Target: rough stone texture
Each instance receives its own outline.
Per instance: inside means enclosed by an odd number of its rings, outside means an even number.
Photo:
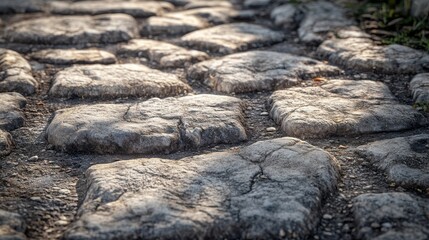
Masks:
[[[193,1],[185,5],[184,8],[187,9],[203,8],[212,7],[221,7],[233,9],[234,6],[233,5],[230,1],[222,1],[224,0],[218,1],[214,1],[196,0],[198,1]]]
[[[429,188],[429,135],[427,134],[421,134],[406,137],[402,137],[374,142],[359,147],[357,151],[379,169],[385,171],[389,180],[403,186],[415,188],[420,188],[424,189]]]
[[[15,213],[8,212],[3,210],[0,210],[0,239],[5,240],[23,240],[27,239],[23,232],[25,231],[25,225],[23,221],[21,216]]]
[[[78,211],[78,218],[66,235],[66,239],[122,239],[133,238],[156,239],[256,239],[293,237],[303,239],[309,235],[318,222],[322,199],[335,190],[338,176],[336,160],[326,152],[307,143],[293,138],[282,138],[258,142],[235,152],[220,152],[174,160],[151,158],[121,161],[109,164],[95,165],[89,168],[86,173],[87,190],[83,203]]]
[[[57,14],[76,15],[80,14],[84,15],[88,14],[91,15],[113,13],[124,13],[135,17],[142,18],[163,14],[164,11],[168,11],[173,9],[175,7],[171,4],[166,2],[158,1],[150,1],[128,2],[110,2],[106,3],[105,1],[92,1],[70,2],[55,1],[50,3],[52,13]]]
[[[245,0],[244,2],[244,6],[247,8],[257,8],[266,7],[273,1],[271,0]]]
[[[196,95],[179,98],[169,98],[161,100],[157,98],[134,104],[100,104],[59,110],[47,129],[48,142],[60,149],[72,152],[77,151],[103,153],[156,153],[171,152],[186,148],[195,148],[212,144],[227,143],[236,143],[248,139],[243,124],[243,105],[241,100],[232,97],[212,95]]]
[[[11,151],[14,144],[13,145],[13,140],[11,135],[7,132],[3,131],[0,128],[0,156],[4,156],[9,154]],[[0,234],[0,240],[1,238],[1,233]],[[1,232],[1,229],[0,231]]]
[[[281,27],[287,29],[293,29],[297,24],[302,17],[302,12],[296,4],[286,4],[275,8],[272,10],[270,16],[276,26]]]
[[[24,13],[26,13],[39,12],[43,10],[43,5],[41,1],[35,0],[1,0],[0,3],[0,14]]]
[[[404,130],[413,128],[427,124],[426,118],[420,113],[410,106],[399,104],[391,93],[386,85],[380,82],[365,80],[360,81],[348,80],[332,80],[320,86],[308,87],[297,87],[285,90],[276,91],[270,98],[270,102],[271,108],[270,115],[277,124],[281,125],[282,130],[289,136],[305,138],[320,138],[332,136],[347,136],[361,134]]]
[[[423,73],[415,76],[410,83],[410,89],[413,99],[414,103],[429,103],[429,73]]]
[[[187,64],[193,63],[208,59],[209,57],[206,53],[199,51],[194,50],[190,50],[171,44],[153,40],[139,39],[137,40],[133,40],[128,43],[121,46],[118,51],[119,54],[123,54],[129,56],[135,56],[148,58],[151,61],[158,63],[163,67],[181,67]]]
[[[411,14],[415,17],[427,17],[429,14],[429,2],[426,0],[412,0]]]
[[[284,53],[279,53],[267,51],[250,51],[248,52],[240,53],[229,55],[219,59],[205,61],[194,65],[188,69],[188,78],[200,80],[217,91],[229,93],[236,92],[266,91],[283,88],[297,84],[301,80],[308,79],[318,76],[335,75],[339,75],[341,70],[336,67],[327,65],[313,59]]]
[[[76,49],[49,49],[47,50],[42,50],[31,54],[31,58],[37,61],[42,63],[57,64],[112,64],[116,62],[116,56],[106,51],[95,49],[84,49],[80,50]]]
[[[395,44],[384,46],[377,46],[372,40],[365,38],[366,34],[354,29],[347,31],[343,31],[339,38],[330,39],[322,43],[317,50],[318,53],[321,57],[326,58],[333,63],[357,71],[361,71],[381,73],[392,74],[413,74],[429,70],[429,55],[423,52],[404,46]]]
[[[392,193],[370,194],[364,194],[359,196],[354,199],[354,206],[353,210],[355,221],[357,225],[357,239],[363,239],[386,240],[397,240],[408,239],[425,240],[429,235],[429,212],[427,207],[429,202],[405,193],[393,192]],[[371,228],[372,223],[377,223],[381,226],[386,223],[391,225],[391,228],[385,228],[381,230]]]
[[[31,66],[29,64],[21,55],[16,52],[10,50],[4,49],[0,49],[0,92],[10,92],[15,91],[27,95],[35,93],[38,86],[38,82],[33,78]]]
[[[104,99],[124,97],[161,97],[174,96],[187,93],[192,91],[189,85],[179,80],[174,74],[166,73],[137,64],[120,64],[116,65],[81,65],[75,66],[59,71],[55,76],[49,95],[53,97],[70,98],[78,97],[85,98],[100,98]]]
[[[21,109],[25,107],[26,103],[26,99],[18,93],[12,92],[10,93],[0,93],[0,129],[9,130],[7,131],[13,130],[20,127],[24,125],[24,115],[21,110]]]
[[[123,14],[106,14],[94,16],[55,16],[26,20],[12,24],[5,29],[5,36],[8,41],[20,43],[55,44],[53,45],[69,44],[73,45],[77,44],[96,43],[114,43],[123,41],[127,41],[136,36],[137,31],[137,23],[131,16]]]
[[[180,39],[187,45],[201,50],[226,54],[230,54],[239,51],[273,44],[281,41],[284,39],[284,35],[280,32],[274,31],[268,28],[258,25],[246,23],[233,23],[231,24],[226,24],[196,31],[185,35]]]

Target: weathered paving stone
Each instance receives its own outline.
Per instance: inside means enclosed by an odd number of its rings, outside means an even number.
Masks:
[[[365,34],[357,30],[345,30],[336,35],[340,37],[327,40],[320,45],[316,52],[322,57],[327,59],[334,64],[358,71],[392,74],[413,74],[423,72],[429,70],[429,55],[423,52],[404,46],[395,44],[384,46],[376,45],[370,38],[365,38]]]
[[[247,8],[257,8],[266,7],[273,1],[271,0],[245,0],[244,2],[244,6]]]
[[[196,95],[184,97],[160,99],[156,98],[134,104],[101,104],[77,107],[57,111],[54,118],[47,129],[48,141],[58,149],[73,152],[77,151],[84,152],[107,153],[156,153],[171,152],[186,148],[194,148],[221,143],[236,143],[246,140],[247,136],[243,124],[243,103],[237,98],[213,95]]]
[[[60,71],[54,76],[54,80],[48,95],[53,97],[68,98],[99,98],[104,99],[126,97],[162,97],[175,96],[181,94],[185,94],[192,91],[191,87],[187,84],[179,80],[174,74],[166,73],[137,64],[100,65],[79,65],[70,67]]]
[[[12,24],[5,29],[5,38],[9,41],[19,43],[58,45],[97,43],[113,43],[127,41],[135,37],[138,31],[137,23],[131,16],[123,14],[105,14],[94,16],[55,16],[26,20]]]
[[[9,154],[11,151],[13,146],[13,142],[12,137],[9,133],[4,131],[0,129],[0,156],[4,156]],[[1,232],[0,234],[0,240],[1,238]]]
[[[188,64],[197,62],[208,59],[209,57],[206,53],[199,51],[186,49],[172,44],[159,41],[142,39],[133,40],[128,43],[121,46],[118,51],[119,54],[128,56],[143,57],[147,58],[151,61],[158,63],[164,67],[180,67]]]
[[[2,210],[0,210],[0,239],[5,240],[23,240],[27,239],[23,232],[25,231],[25,225],[22,219],[22,217],[18,214]]]
[[[26,99],[18,93],[12,92],[10,93],[0,93],[0,129],[9,131],[23,126],[24,122],[24,115],[21,109],[25,107],[26,103]]]
[[[31,58],[37,61],[42,63],[55,64],[112,64],[116,62],[116,58],[113,54],[106,51],[95,49],[84,49],[80,50],[76,49],[50,49],[46,50],[42,50],[31,54]]]
[[[273,90],[295,85],[301,80],[310,79],[317,76],[336,75],[340,75],[340,70],[336,67],[327,65],[314,59],[283,53],[279,53],[267,51],[250,51],[248,52],[232,54],[219,59],[204,61],[194,65],[188,69],[188,78],[200,80],[215,90],[221,92],[232,93]]]
[[[418,103],[425,104],[429,104],[429,73],[423,73],[415,76],[410,83],[410,88],[414,103]]]
[[[1,0],[0,3],[0,14],[24,13],[41,12],[43,9],[43,5],[41,1],[33,0]]]
[[[51,12],[55,14],[77,15],[81,14],[82,15],[88,14],[91,15],[113,13],[124,13],[130,15],[134,17],[143,18],[162,14],[166,11],[174,9],[173,5],[169,3],[160,1],[150,1],[128,2],[110,2],[106,3],[105,1],[92,1],[70,2],[55,1],[50,3]]]
[[[78,211],[77,219],[66,234],[66,239],[126,239],[131,237],[149,239],[265,239],[268,235],[272,238],[298,238],[303,239],[309,235],[319,221],[322,198],[335,191],[338,175],[338,166],[336,160],[326,152],[303,141],[293,138],[281,138],[267,141],[262,141],[232,152],[218,152],[175,160],[170,160],[155,158],[146,158],[122,161],[109,164],[95,165],[89,168],[85,175],[87,184],[85,200]]]
[[[276,26],[281,27],[285,29],[292,29],[296,27],[300,18],[302,21],[302,16],[303,14],[299,7],[295,4],[287,4],[276,7],[272,10],[270,16]]]
[[[193,1],[189,3],[184,6],[184,9],[207,8],[208,7],[221,7],[233,9],[234,5],[229,1],[212,1],[196,0],[198,1]]]
[[[360,81],[348,80],[332,80],[320,86],[308,87],[296,87],[285,90],[276,91],[270,98],[270,102],[271,108],[270,115],[286,134],[287,136],[291,136],[305,138],[320,138],[332,136],[346,136],[370,133],[397,131],[410,129],[427,124],[427,119],[420,113],[410,106],[399,104],[391,93],[386,85],[380,82],[365,80]]]
[[[358,147],[357,152],[364,156],[369,161],[380,170],[385,171],[389,180],[394,182],[399,185],[414,188],[420,188],[425,189],[429,188],[429,167],[428,163],[429,149],[429,134],[421,134],[405,137],[400,137],[386,140],[378,141]]]
[[[429,235],[429,212],[427,207],[429,203],[428,201],[405,193],[394,192],[390,193],[370,194],[364,194],[359,196],[354,199],[354,205],[353,212],[357,228],[357,239],[396,240],[408,239],[425,240]],[[374,229],[371,225],[374,225],[376,222],[381,228]]]
[[[284,35],[280,32],[271,30],[271,29],[258,25],[246,23],[233,23],[231,24],[226,24],[192,32],[183,36],[181,39],[186,45],[202,50],[224,54],[230,54],[239,51],[273,44],[281,41],[284,39]]]
[[[15,91],[27,95],[35,93],[38,86],[38,82],[33,78],[31,71],[32,71],[31,67],[27,61],[18,53],[10,50],[4,49],[0,49],[0,92],[10,92]]]

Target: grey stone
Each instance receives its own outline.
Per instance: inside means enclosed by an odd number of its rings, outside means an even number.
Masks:
[[[15,91],[25,95],[34,94],[38,86],[38,82],[33,78],[31,66],[29,64],[19,53],[10,50],[4,49],[0,49],[0,92],[11,92]]]
[[[5,38],[11,42],[32,44],[33,43],[41,44],[58,45],[97,43],[113,43],[127,41],[135,37],[138,31],[136,22],[131,16],[123,14],[105,14],[94,16],[55,16],[26,20],[14,23],[5,28]]]
[[[395,44],[384,46],[376,45],[370,38],[365,38],[365,34],[357,30],[342,31],[342,36],[328,40],[322,43],[317,50],[317,53],[323,58],[327,59],[334,64],[358,71],[392,74],[415,74],[429,69],[429,55],[424,52],[420,51],[404,46]]]
[[[208,59],[209,57],[206,53],[199,51],[186,49],[169,43],[152,40],[142,39],[133,40],[126,44],[120,46],[118,53],[123,55],[143,57],[147,58],[151,61],[158,63],[163,67],[183,67],[184,65],[193,63]]]
[[[270,16],[276,26],[281,27],[287,29],[292,29],[296,27],[297,23],[302,16],[302,12],[299,7],[295,4],[286,4],[275,8],[272,10]]]
[[[18,214],[2,210],[0,210],[0,239],[3,240],[23,240],[27,239],[24,233],[26,227],[21,216]]]
[[[404,193],[393,192],[391,193],[369,194],[362,194],[354,199],[353,213],[357,227],[357,239],[393,240],[412,239],[425,240],[429,235],[429,214],[428,209],[423,206],[428,206],[429,201]],[[393,227],[384,232],[369,228],[375,222],[381,224],[386,222],[391,223]]]
[[[212,88],[217,91],[229,93],[234,92],[269,91],[295,85],[303,80],[318,76],[339,75],[341,70],[336,67],[327,65],[314,59],[283,53],[279,53],[267,51],[250,51],[248,52],[232,54],[219,59],[204,61],[194,65],[187,70],[188,74],[188,78],[200,80]]]
[[[166,73],[137,64],[119,64],[117,65],[78,65],[67,68],[58,72],[55,76],[49,95],[53,97],[70,98],[78,97],[85,98],[100,98],[104,99],[124,97],[164,97],[185,94],[192,91],[189,85],[179,80],[174,74]]]
[[[160,15],[167,11],[173,10],[174,6],[170,3],[159,1],[120,2],[120,1],[107,2],[103,1],[88,1],[72,2],[54,1],[50,3],[51,12],[55,14],[76,15],[87,15],[85,14],[92,15],[112,13],[122,13],[130,15],[134,17],[141,18],[146,18],[151,16]]]
[[[270,29],[259,25],[246,23],[234,23],[230,24],[226,24],[192,32],[185,35],[181,38],[184,44],[201,50],[225,54],[230,54],[235,52],[268,45],[282,41],[284,37],[283,33],[276,31]]]
[[[193,1],[185,5],[184,8],[187,9],[203,8],[212,7],[221,7],[233,9],[234,6],[233,5],[230,1],[224,0],[218,1],[214,1],[196,0],[198,1]]]
[[[427,119],[420,113],[410,106],[399,104],[391,93],[386,85],[380,82],[365,80],[360,81],[348,80],[331,80],[319,86],[307,87],[296,87],[285,90],[276,91],[270,98],[270,104],[271,108],[270,115],[277,124],[281,125],[282,130],[289,136],[305,138],[321,138],[331,136],[344,136],[357,135],[371,133],[395,131],[410,129],[427,124]]]
[[[146,158],[120,161],[114,163],[91,166],[84,175],[87,185],[84,201],[77,213],[77,219],[65,235],[65,239],[126,239],[133,238],[156,239],[250,239],[281,238],[285,237],[302,239],[307,238],[319,221],[322,201],[327,195],[335,191],[338,177],[338,166],[336,160],[326,152],[305,142],[292,138],[282,138],[266,141],[262,141],[234,151],[220,152],[184,158],[179,160],[170,160],[155,158]]]
[[[24,122],[24,115],[21,109],[25,107],[26,103],[26,99],[18,93],[11,92],[9,93],[0,93],[0,129],[3,129],[9,131],[23,126]]]
[[[267,7],[271,2],[271,0],[245,0],[244,2],[244,6],[248,8],[256,8]]]
[[[378,141],[358,147],[357,151],[367,159],[380,170],[385,171],[390,181],[393,181],[399,185],[415,188],[420,188],[424,189],[429,188],[429,167],[428,163],[429,149],[429,134],[421,134],[405,137],[401,137],[385,140]]]
[[[425,0],[412,0],[411,12],[412,16],[417,17],[427,17],[429,14],[429,2]]]
[[[31,58],[37,61],[42,63],[57,64],[112,64],[116,62],[116,56],[106,51],[95,49],[48,49],[46,50],[42,50],[31,54]]]
[[[0,156],[4,156],[10,154],[11,151],[14,144],[13,141],[12,137],[9,133],[4,131],[0,129]],[[0,240],[1,238],[1,233],[0,235]]]
[[[423,73],[415,76],[410,83],[410,89],[413,99],[414,102],[417,103],[429,104],[429,73]]]
[[[162,99],[154,98],[147,101],[130,104],[101,104],[75,107],[57,111],[54,118],[47,128],[47,137],[49,142],[59,149],[71,152],[77,151],[84,152],[107,153],[155,153],[172,152],[186,148],[194,148],[221,143],[236,143],[246,140],[247,136],[243,124],[243,103],[238,99],[232,97],[212,95],[196,95],[177,98],[170,98]]]
[[[5,14],[22,13],[26,13],[41,12],[43,9],[43,4],[41,1],[35,0],[1,0],[0,3],[0,14]]]

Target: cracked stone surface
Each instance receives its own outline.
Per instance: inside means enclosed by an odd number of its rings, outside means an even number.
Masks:
[[[25,95],[29,95],[35,93],[38,86],[38,82],[34,79],[32,75],[32,71],[31,67],[27,61],[17,52],[5,49],[0,49],[0,92],[11,92],[15,91]]]
[[[5,240],[23,240],[27,239],[24,233],[26,227],[22,218],[19,214],[14,213],[2,210],[0,210],[0,239]]]
[[[200,50],[225,54],[229,54],[240,51],[258,47],[270,45],[282,41],[284,37],[283,33],[276,31],[270,29],[259,25],[247,23],[233,23],[231,24],[226,24],[205,29],[192,32],[183,36],[181,39],[183,43],[189,46]]]
[[[203,52],[194,50],[190,50],[168,43],[159,41],[142,39],[136,39],[138,40],[133,40],[126,44],[120,46],[117,53],[129,56],[144,57],[149,59],[151,61],[158,63],[163,67],[183,67],[184,65],[193,63],[205,60],[209,58],[207,54]]]
[[[366,80],[357,81],[351,80],[332,80],[320,86],[306,87],[296,87],[285,90],[281,90],[274,92],[270,99],[270,115],[275,122],[280,125],[282,130],[289,136],[304,138],[322,138],[332,136],[351,136],[355,135],[382,132],[399,131],[413,128],[427,124],[426,118],[411,106],[399,104],[384,83]]]
[[[45,17],[21,21],[10,25],[5,28],[5,38],[10,42],[34,44],[65,45],[70,45],[92,43],[113,43],[127,41],[135,37],[138,31],[137,23],[131,16],[123,14],[104,14],[95,16],[59,16]]]
[[[269,235],[274,238],[289,237],[306,238],[315,226],[320,215],[319,209],[322,201],[328,194],[335,191],[338,175],[338,168],[336,160],[326,152],[303,141],[292,138],[281,138],[267,141],[261,141],[236,151],[220,152],[173,160],[154,158],[144,158],[97,165],[90,167],[85,174],[87,185],[84,202],[78,211],[78,219],[66,235],[66,239],[107,239],[135,237],[149,239],[191,239],[196,238],[219,239],[262,239]]]
[[[156,98],[134,104],[99,104],[75,107],[57,111],[54,118],[47,128],[47,140],[57,148],[71,152],[122,153],[157,153],[172,152],[186,148],[195,148],[212,144],[241,142],[248,138],[243,123],[243,102],[236,98],[226,96],[208,95],[203,94],[178,98],[172,98],[160,99]]]
[[[42,50],[31,54],[31,58],[37,61],[42,63],[55,64],[112,64],[116,62],[116,58],[113,54],[106,51],[95,49],[49,49],[47,50]]]
[[[8,93],[0,93],[0,129],[9,131],[23,126],[24,122],[24,115],[21,109],[25,107],[27,101],[23,96],[18,93],[12,92]]]
[[[421,134],[405,137],[401,137],[373,142],[359,147],[357,151],[367,159],[372,164],[379,169],[385,172],[389,180],[394,182],[399,185],[412,188],[419,188],[424,189],[429,188],[429,135],[427,134]]]
[[[363,239],[392,240],[410,239],[423,240],[429,236],[429,217],[428,201],[411,195],[406,193],[394,192],[389,193],[371,194],[364,194],[359,196],[354,199],[354,217],[357,224],[357,239]],[[374,223],[378,224],[383,228],[379,229],[375,229],[371,227]]]
[[[12,137],[9,133],[4,131],[0,129],[0,156],[4,156],[9,154],[11,152],[13,145],[13,141]],[[0,234],[0,240],[1,238],[1,232]]]
[[[135,64],[98,65],[79,65],[70,67],[60,71],[55,75],[51,89],[49,91],[50,97],[73,98],[77,97],[82,98],[97,98],[106,99],[124,97],[163,97],[174,96],[187,93],[192,91],[191,87],[187,84],[179,80],[176,75],[149,68],[143,65]]]
[[[217,91],[221,92],[232,93],[259,91],[268,91],[287,87],[295,85],[303,80],[310,79],[317,76],[339,75],[341,70],[336,67],[327,65],[314,59],[284,53],[280,53],[268,51],[248,51],[248,52],[232,54],[219,59],[204,61],[194,65],[188,69],[188,78],[197,79]]]
[[[158,1],[151,1],[129,2],[119,2],[121,1],[107,3],[103,1],[92,1],[70,2],[54,1],[50,3],[51,12],[55,14],[76,15],[84,15],[88,14],[91,15],[113,13],[122,13],[130,15],[134,17],[141,18],[146,18],[151,16],[160,15],[167,11],[171,10],[175,7],[171,4],[166,2]]]
[[[424,52],[420,51],[404,46],[395,44],[384,46],[376,45],[371,39],[363,37],[366,35],[358,30],[353,29],[348,31],[343,31],[338,38],[327,40],[320,45],[317,51],[320,56],[327,59],[334,64],[342,66],[348,69],[352,69],[356,71],[373,72],[391,74],[415,74],[429,70],[429,55]]]
[[[3,14],[22,13],[26,13],[41,12],[43,9],[43,5],[41,1],[33,0],[18,0],[20,1],[14,0],[4,0],[0,1],[0,13]]]
[[[413,99],[414,103],[429,103],[429,73],[423,73],[415,76],[410,83],[409,86]]]

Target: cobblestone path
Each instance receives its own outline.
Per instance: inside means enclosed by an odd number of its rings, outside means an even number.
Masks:
[[[429,99],[429,54],[400,45],[380,45],[377,40],[359,29],[348,11],[335,1],[308,1],[240,0],[173,0],[143,1],[97,0],[73,1],[30,0],[0,0],[0,239],[329,239],[429,239],[429,121],[425,112]]]

